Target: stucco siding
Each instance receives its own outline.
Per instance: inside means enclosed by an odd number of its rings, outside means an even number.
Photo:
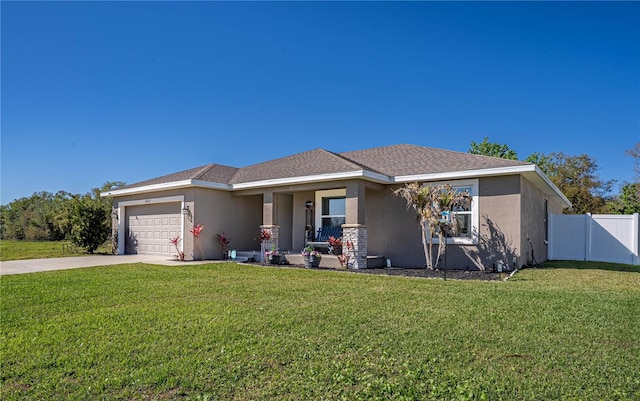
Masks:
[[[200,238],[200,243],[206,259],[218,259],[223,257],[215,235],[224,233],[231,238],[230,247],[234,249],[249,250],[259,250],[259,244],[255,239],[258,235],[258,231],[262,221],[262,196],[249,196],[237,197],[226,191],[204,189],[198,188],[195,195],[195,201],[196,205],[193,211],[193,225],[201,224],[205,227]],[[195,246],[193,252],[195,257],[201,258],[199,248]]]
[[[545,240],[545,223],[544,202],[547,201],[547,213],[550,214],[562,213],[562,206],[540,190],[533,184],[523,177],[521,178],[522,194],[522,234],[520,240],[523,251],[522,254],[521,264],[528,264],[532,262],[532,249],[536,262],[540,263],[548,259],[548,244]]]
[[[519,175],[509,175],[511,176],[490,177],[479,179],[479,231],[478,244],[473,252],[478,256],[477,260],[481,260],[487,270],[499,262],[512,266],[514,258],[520,259],[521,246],[520,241],[521,225],[520,221],[521,215],[521,188]]]
[[[280,194],[277,194],[277,219],[276,223],[279,227],[279,249],[283,251],[288,251],[293,250],[293,195],[284,193]]]
[[[393,195],[393,190],[399,186],[391,186],[379,191],[369,189],[366,194],[367,200],[365,222],[367,229],[368,255],[382,255],[390,259],[394,266],[411,267],[424,267],[425,263],[419,226],[416,219],[417,215],[413,209],[407,210],[405,201]]]
[[[490,268],[498,261],[511,262],[514,256],[519,258],[520,218],[520,186],[519,175],[479,179],[478,185],[479,197],[478,204],[472,206],[479,208],[478,245],[469,245],[447,244],[446,267],[460,269],[486,267]],[[407,210],[406,203],[403,199],[394,196],[392,191],[399,186],[393,186],[381,191],[367,191],[367,199],[366,222],[368,233],[369,255],[382,255],[391,259],[393,266],[406,267],[425,267],[424,254],[416,212],[412,209]],[[434,253],[437,252],[437,244],[434,244]]]

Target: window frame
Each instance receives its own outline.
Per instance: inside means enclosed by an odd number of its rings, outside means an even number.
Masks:
[[[323,218],[341,217],[345,219],[346,223],[346,187],[341,189],[323,190],[315,192],[315,218],[316,230],[322,226],[322,222]],[[345,198],[345,215],[323,215],[322,212],[323,198]]]
[[[465,180],[442,181],[434,182],[427,182],[422,184],[425,186],[432,186],[444,184],[448,184],[455,189],[458,188],[470,188],[470,194],[472,199],[470,212],[462,212],[465,214],[470,214],[471,218],[469,230],[471,235],[462,237],[463,236],[446,237],[446,244],[473,245],[478,245],[479,225],[479,196],[478,191],[479,183],[479,179],[467,179]],[[434,236],[433,241],[434,245],[439,243],[439,239]],[[461,212],[452,212],[452,218],[457,214]]]

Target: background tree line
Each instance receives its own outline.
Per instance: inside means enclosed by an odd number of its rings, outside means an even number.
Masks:
[[[596,160],[588,155],[570,155],[560,152],[554,152],[547,154],[536,152],[528,156],[524,161],[535,163],[565,195],[572,204],[572,208],[564,212],[568,214],[583,214],[587,213],[600,214],[627,214],[640,213],[640,141],[633,148],[625,152],[634,159],[634,167],[635,177],[634,182],[623,182],[618,195],[612,195],[611,192],[617,180],[604,180],[597,174],[598,166]],[[480,144],[472,140],[469,153],[518,160],[517,153],[505,144],[491,143],[487,136]]]
[[[60,191],[54,194],[46,191],[35,193],[29,197],[20,198],[0,207],[0,238],[30,241],[42,241],[47,240],[54,241],[67,240],[93,254],[111,235],[111,225],[112,202],[111,198],[101,198],[99,193],[119,188],[124,186],[124,182],[108,182],[99,188],[93,188],[90,192],[83,195]]]

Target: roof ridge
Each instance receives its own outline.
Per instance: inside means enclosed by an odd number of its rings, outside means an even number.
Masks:
[[[341,153],[336,153],[330,152],[344,160],[363,169],[364,170],[366,170],[380,174],[387,175],[374,168],[363,163],[358,162],[350,158],[345,156]],[[349,152],[344,152],[347,153]]]
[[[203,176],[203,175],[217,165],[213,163],[210,163],[204,166],[193,175],[191,179],[198,179]]]
[[[370,169],[369,167],[361,163],[359,163],[342,155],[338,153],[327,150],[322,148],[318,148],[318,149],[323,151],[346,162],[355,166],[356,167],[364,169]]]

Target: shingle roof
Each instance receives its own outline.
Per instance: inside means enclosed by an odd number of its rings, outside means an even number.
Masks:
[[[216,164],[208,164],[203,166],[202,166],[151,179],[129,185],[123,188],[132,188],[151,185],[167,183],[188,180],[196,180],[207,181],[217,183],[228,184],[233,176],[238,170],[238,168]]]
[[[339,153],[334,153],[320,148],[241,168],[227,166],[216,164],[210,164],[129,185],[124,188],[132,188],[188,180],[197,180],[223,184],[234,184],[286,178],[311,176],[364,170],[392,177],[401,176],[487,169],[530,165],[530,163],[420,146],[405,144],[396,145]]]
[[[340,153],[340,156],[366,166],[368,170],[378,172],[390,176],[400,176],[474,170],[527,165],[531,163],[485,156],[434,148],[405,144],[388,146]]]
[[[320,148],[313,150],[245,167],[238,170],[231,182],[233,184],[281,178],[301,177],[313,175],[338,173],[347,171],[362,170],[363,166],[326,150]]]

